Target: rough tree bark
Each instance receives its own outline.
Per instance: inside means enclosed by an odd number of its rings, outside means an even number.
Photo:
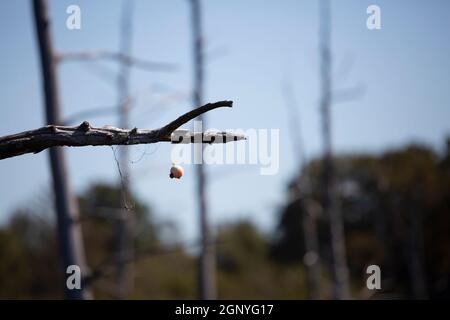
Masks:
[[[86,275],[88,271],[85,262],[84,250],[83,245],[81,227],[79,223],[79,214],[76,200],[72,197],[70,189],[63,150],[58,148],[51,148],[49,152],[57,217],[57,224],[59,245],[63,268],[63,275],[67,276],[66,272],[68,265],[78,265],[81,269],[82,275]],[[47,123],[58,124],[61,122],[59,106],[59,101],[54,54],[52,43],[48,13],[47,4],[45,0],[34,0],[33,5],[34,17],[39,47],[42,72],[42,78],[44,87],[46,118]],[[79,290],[77,289],[69,290],[64,280],[65,295],[69,299],[86,299],[91,297],[89,289],[84,286]]]
[[[199,265],[199,299],[210,300],[216,298],[215,259],[215,250],[208,219],[209,219],[207,197],[207,176],[203,164],[201,163],[197,165],[197,190],[201,236],[201,249]],[[203,45],[201,15],[201,5],[200,0],[191,0],[191,13],[194,48],[194,92],[193,100],[196,105],[201,105],[203,98],[204,76],[204,68]],[[199,159],[203,152],[203,145],[199,144],[195,152]],[[202,121],[202,125],[205,126],[205,118],[199,115],[199,120]]]
[[[148,144],[161,142],[184,143],[224,143],[232,141],[244,140],[247,138],[244,135],[227,132],[218,132],[214,131],[200,132],[192,132],[184,129],[176,130],[179,127],[201,114],[220,107],[232,107],[232,101],[220,101],[213,103],[209,103],[186,113],[168,124],[158,129],[124,129],[107,126],[100,128],[91,127],[87,121],[82,122],[79,126],[66,126],[50,125],[37,129],[0,137],[0,160],[28,153],[37,153],[49,148],[59,146],[69,146],[73,147]]]

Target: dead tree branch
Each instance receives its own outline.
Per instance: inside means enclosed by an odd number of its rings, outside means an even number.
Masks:
[[[118,52],[109,51],[105,50],[97,50],[93,51],[84,51],[76,52],[60,53],[56,54],[56,62],[77,61],[84,61],[107,60],[119,61],[125,65],[145,70],[154,71],[174,71],[178,68],[173,64],[161,62],[155,62],[137,58],[135,57]]]
[[[224,143],[232,141],[245,140],[245,136],[240,134],[236,134],[229,132],[200,132],[196,133],[185,130],[175,130],[189,121],[204,113],[220,107],[232,107],[232,101],[220,101],[213,103],[209,103],[186,113],[168,124],[158,129],[124,129],[108,126],[99,128],[91,127],[87,121],[82,122],[79,126],[68,126],[50,125],[37,129],[6,136],[0,137],[0,159],[8,158],[28,153],[37,153],[51,147],[60,146],[69,146],[73,147],[90,146],[100,146],[123,145],[146,144],[162,142],[183,143]]]

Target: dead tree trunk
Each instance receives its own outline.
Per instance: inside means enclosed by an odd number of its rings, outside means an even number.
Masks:
[[[426,283],[424,260],[424,256],[425,248],[424,250],[423,214],[419,204],[418,197],[419,194],[423,194],[422,190],[413,189],[411,198],[413,199],[410,203],[411,206],[409,218],[410,222],[409,229],[409,253],[411,261],[410,266],[410,272],[412,292],[413,299],[423,300],[428,298]]]
[[[324,148],[323,166],[324,212],[329,218],[330,225],[332,257],[333,258],[332,269],[334,285],[333,292],[335,299],[349,299],[348,273],[342,215],[338,197],[332,150],[331,117],[330,110],[332,102],[332,86],[331,71],[332,69],[330,43],[331,23],[330,0],[321,0],[320,23],[320,44],[321,66],[321,94],[320,107],[322,119],[322,125]]]
[[[321,267],[319,245],[317,230],[318,205],[311,199],[304,195],[304,208],[302,218],[305,243],[305,248],[304,263],[307,267],[307,271],[309,292],[309,299],[313,300],[317,300],[321,298]]]
[[[132,208],[128,206],[127,202],[130,192],[130,185],[129,148],[120,145],[119,150],[119,162],[121,170],[121,202],[123,207],[121,217],[117,221],[117,229],[116,234],[117,240],[117,299],[126,299],[128,295],[132,290],[133,284],[133,268],[132,264],[127,262],[132,261],[133,250],[132,233],[133,216],[131,213]],[[129,97],[130,77],[130,66],[122,61],[119,68],[118,83],[119,127],[124,128],[129,128],[129,113],[131,101]],[[120,54],[126,56],[130,56],[132,43],[132,30],[131,21],[134,2],[129,0],[125,0],[123,3],[121,24],[120,45]]]
[[[63,268],[63,274],[66,276],[67,267],[71,265],[78,265],[81,269],[82,275],[86,276],[88,271],[85,262],[84,250],[83,245],[81,227],[79,223],[79,214],[76,200],[71,194],[66,168],[65,160],[63,150],[59,148],[50,148],[49,153],[57,217],[57,224],[59,245]],[[33,6],[34,16],[40,55],[45,100],[46,120],[48,124],[58,124],[61,122],[56,70],[50,28],[50,21],[48,15],[47,0],[33,0]],[[64,282],[65,291],[67,299],[85,299],[90,298],[90,294],[89,289],[83,286],[80,290],[77,289],[69,290]]]
[[[301,223],[303,231],[305,247],[305,252],[303,261],[307,269],[308,285],[308,291],[309,299],[314,300],[320,299],[321,295],[321,268],[319,244],[317,230],[317,221],[319,206],[310,198],[310,186],[309,179],[304,171],[306,167],[306,162],[305,149],[301,129],[298,105],[296,101],[290,81],[285,83],[284,92],[288,111],[289,129],[292,134],[292,138],[293,154],[298,158],[295,160],[300,160],[299,173],[296,179],[296,187],[295,189],[301,204]]]
[[[207,176],[203,164],[197,164],[197,189],[198,203],[200,218],[201,242],[201,251],[199,265],[199,298],[211,300],[216,298],[215,268],[215,249],[208,219],[208,207],[206,190],[207,186]],[[194,104],[201,105],[203,98],[204,65],[203,56],[203,44],[201,18],[201,7],[200,0],[191,0],[192,29],[193,33],[194,49]],[[197,158],[202,160],[203,144],[195,145],[195,151]],[[205,126],[204,117],[200,116],[197,118],[202,122],[202,126]]]

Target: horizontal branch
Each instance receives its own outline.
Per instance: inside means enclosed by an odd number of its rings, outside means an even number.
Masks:
[[[69,126],[49,125],[41,128],[7,136],[0,137],[0,159],[8,158],[28,153],[37,153],[48,148],[58,146],[69,146],[73,147],[147,144],[161,142],[184,143],[224,143],[232,141],[245,140],[245,136],[241,134],[236,134],[229,132],[202,132],[196,133],[185,130],[175,130],[184,124],[202,114],[214,109],[221,107],[232,107],[232,101],[220,101],[215,103],[210,103],[188,112],[166,125],[158,129],[124,129],[107,126],[99,128],[91,127],[87,121],[82,122],[79,126]]]
[[[56,55],[56,62],[75,61],[81,61],[104,60],[115,60],[130,66],[133,67],[151,71],[172,71],[176,70],[176,66],[174,64],[159,62],[154,62],[130,56],[119,52],[115,52],[103,50],[99,50],[95,51],[86,51],[76,52],[60,53]]]

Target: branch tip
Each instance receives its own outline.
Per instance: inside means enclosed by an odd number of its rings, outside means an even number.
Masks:
[[[208,103],[200,107],[198,107],[184,114],[160,129],[160,134],[166,138],[170,139],[170,135],[178,128],[182,125],[195,118],[207,112],[217,108],[224,107],[232,107],[234,101],[228,100],[220,101],[213,103]]]

